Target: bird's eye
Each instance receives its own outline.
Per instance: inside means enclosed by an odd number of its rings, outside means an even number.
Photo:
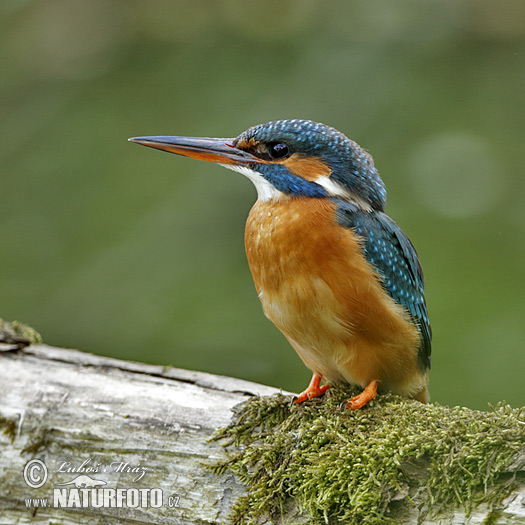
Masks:
[[[269,145],[269,154],[272,159],[280,159],[285,157],[289,155],[290,150],[287,144],[283,143],[273,143]]]

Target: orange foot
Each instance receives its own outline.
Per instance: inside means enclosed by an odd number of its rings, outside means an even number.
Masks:
[[[365,388],[362,393],[352,398],[346,404],[342,404],[347,408],[356,410],[361,408],[365,406],[369,402],[376,397],[377,393],[378,381],[373,379]]]
[[[292,399],[293,403],[299,404],[305,401],[322,395],[329,389],[330,385],[326,384],[322,386],[320,386],[322,375],[314,373],[310,383],[307,389],[297,396],[294,396]]]

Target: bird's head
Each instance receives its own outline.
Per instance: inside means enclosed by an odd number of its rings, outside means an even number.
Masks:
[[[137,137],[128,140],[154,148],[197,159],[215,162],[247,176],[255,185],[260,199],[265,201],[278,198],[303,196],[315,198],[334,197],[349,201],[367,209],[382,210],[386,202],[386,189],[373,163],[372,157],[357,144],[335,129],[312,121],[295,119],[275,121],[252,127],[233,139],[165,136]]]

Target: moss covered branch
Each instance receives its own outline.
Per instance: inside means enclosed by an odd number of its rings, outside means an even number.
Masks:
[[[289,397],[280,395],[252,400],[238,409],[231,425],[217,433],[215,439],[223,440],[229,452],[229,458],[216,467],[217,472],[231,471],[248,486],[248,493],[235,503],[231,517],[232,523],[251,523],[265,515],[279,521],[285,508],[289,517],[294,508],[298,516],[312,523],[342,523],[371,524],[400,523],[451,518],[458,510],[467,517],[483,511],[486,519],[496,523],[512,497],[523,496],[525,476],[525,410],[514,410],[503,404],[486,412],[421,403],[390,395],[378,397],[368,408],[357,411],[341,410],[340,404],[357,392],[341,387],[333,387],[324,397],[299,406],[290,406]]]

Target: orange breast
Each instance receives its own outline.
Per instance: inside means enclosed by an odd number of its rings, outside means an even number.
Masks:
[[[256,202],[247,219],[245,235],[245,247],[250,268],[265,314],[283,333],[308,367],[329,380],[350,382],[365,387],[372,379],[378,379],[384,389],[404,394],[415,395],[426,387],[426,376],[422,375],[417,364],[418,330],[410,321],[406,312],[386,294],[374,269],[365,259],[360,241],[352,231],[336,224],[335,204],[327,199],[297,198],[286,198],[278,201]]]

